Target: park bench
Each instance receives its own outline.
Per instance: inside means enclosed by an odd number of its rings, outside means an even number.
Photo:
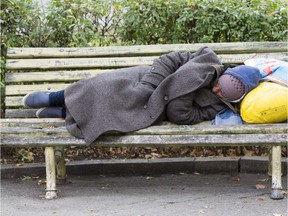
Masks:
[[[287,60],[287,46],[285,42],[240,42],[236,43],[185,44],[161,45],[120,46],[81,48],[8,48],[5,82],[5,118],[1,119],[1,147],[45,147],[46,179],[46,199],[57,198],[56,179],[65,180],[66,176],[64,153],[64,147],[71,146],[84,146],[85,142],[72,136],[66,131],[64,119],[36,119],[35,114],[36,110],[23,108],[21,102],[22,97],[29,92],[37,90],[44,90],[53,91],[63,89],[79,79],[91,77],[100,73],[108,73],[114,69],[140,65],[150,65],[155,58],[172,51],[182,52],[187,51],[194,52],[203,45],[211,47],[219,56],[224,64],[242,64],[246,59],[266,57]],[[212,126],[210,122],[194,125],[175,125],[164,122],[163,124],[152,126],[148,128],[126,134],[110,133],[102,135],[92,146],[137,146],[141,147],[154,146],[190,146],[194,147],[219,146],[264,146],[271,147],[270,167],[272,171],[272,182],[271,199],[283,199],[281,180],[281,147],[287,145],[287,123],[267,124],[247,124],[231,126]]]

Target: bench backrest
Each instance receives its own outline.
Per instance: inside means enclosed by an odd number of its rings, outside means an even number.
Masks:
[[[39,90],[50,91],[54,91],[63,89],[72,83],[84,78],[88,78],[100,73],[111,71],[118,68],[128,67],[142,65],[151,65],[154,59],[161,55],[172,51],[185,52],[185,51],[194,52],[202,46],[206,45],[213,49],[219,56],[223,63],[242,64],[246,59],[255,58],[274,58],[282,60],[287,60],[287,46],[285,42],[240,42],[236,43],[221,43],[197,44],[150,45],[130,46],[97,47],[89,48],[8,48],[6,67],[7,70],[5,78],[6,87],[5,96],[5,118],[35,118],[35,110],[23,108],[21,101],[22,97],[29,92]]]

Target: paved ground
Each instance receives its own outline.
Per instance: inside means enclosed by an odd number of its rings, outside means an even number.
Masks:
[[[184,216],[198,216],[196,215],[211,216],[287,216],[287,198],[276,201],[269,198],[271,184],[270,180],[267,180],[267,175],[245,174],[240,174],[236,176],[212,174],[214,175],[178,174],[180,175],[142,176],[126,176],[122,177],[116,176],[69,176],[71,183],[64,185],[59,185],[59,198],[54,200],[44,200],[43,198],[45,185],[37,185],[37,180],[25,179],[27,180],[15,179],[2,179],[1,186],[1,216],[63,216],[67,215],[72,216]],[[283,178],[284,188],[287,192],[287,177]],[[255,189],[257,184],[269,187],[265,189]]]

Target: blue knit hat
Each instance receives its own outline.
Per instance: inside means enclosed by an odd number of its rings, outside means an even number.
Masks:
[[[226,99],[230,101],[233,101],[241,99],[247,93],[258,85],[260,78],[260,73],[259,69],[249,66],[241,65],[233,68],[228,68],[220,77],[218,81],[219,85],[221,86],[221,90]]]

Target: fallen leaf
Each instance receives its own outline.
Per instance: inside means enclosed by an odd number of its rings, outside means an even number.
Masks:
[[[37,183],[38,185],[42,185],[46,184],[46,181],[44,180],[41,180],[37,181]]]
[[[180,155],[185,155],[188,151],[188,149],[186,147],[185,149],[181,149],[180,151]]]
[[[269,180],[269,178],[264,178],[266,179],[259,179],[256,181],[261,182],[265,182]]]
[[[245,156],[253,156],[254,154],[254,152],[250,150],[249,150],[245,147],[243,147],[243,152]]]
[[[29,176],[23,176],[19,178],[24,181],[25,180],[29,180],[33,177]]]
[[[33,178],[30,176],[22,176],[19,178],[23,181],[29,180]]]
[[[238,176],[236,176],[231,179],[234,181],[238,181],[238,182],[242,179]]]
[[[152,157],[152,156],[147,154],[146,156],[145,154],[145,159],[151,159]]]
[[[198,213],[204,214],[205,212],[202,210],[201,209]]]
[[[157,152],[158,151],[157,148],[152,148],[151,151],[153,152]]]
[[[17,152],[19,160],[21,160],[23,162],[32,162],[34,159],[34,153],[29,151],[30,150],[27,150],[23,148],[24,149],[21,149]]]
[[[39,179],[39,176],[32,176],[32,179],[35,180]]]
[[[88,212],[94,212],[94,209],[87,209]]]
[[[39,198],[44,199],[45,199],[45,195],[39,195]]]
[[[257,200],[262,201],[266,200],[265,199],[265,197],[258,197]]]
[[[0,162],[2,164],[7,164],[7,160],[6,159],[2,159],[1,157]]]
[[[111,189],[111,185],[109,184],[102,184],[101,187],[101,189],[106,190],[110,190]]]
[[[257,188],[255,189],[266,189],[267,187],[267,186],[262,184],[258,184],[254,186]]]
[[[155,153],[152,152],[151,155],[153,157],[159,157],[159,154]]]

